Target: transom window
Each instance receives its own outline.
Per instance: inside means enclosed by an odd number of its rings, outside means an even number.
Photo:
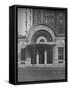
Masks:
[[[44,39],[41,39],[40,42],[45,42]]]
[[[43,36],[42,36],[37,39],[37,43],[42,43],[47,42],[47,39]]]

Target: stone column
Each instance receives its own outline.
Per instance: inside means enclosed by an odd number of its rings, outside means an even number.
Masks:
[[[37,51],[36,56],[36,61],[37,63],[35,64],[39,64],[39,53]]]
[[[45,50],[44,53],[44,62],[45,60],[44,64],[47,64],[47,50]]]
[[[56,64],[58,63],[58,48],[59,47],[55,46],[53,48],[53,63]]]

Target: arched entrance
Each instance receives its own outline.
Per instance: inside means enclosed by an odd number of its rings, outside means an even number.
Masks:
[[[25,51],[26,55],[25,56],[26,60],[29,60],[26,58],[30,58],[31,62],[30,64],[37,64],[38,65],[43,64],[41,65],[52,64],[53,62],[53,48],[55,44],[54,45],[55,36],[53,32],[48,26],[40,25],[35,27],[34,27],[31,29],[30,30],[27,35],[27,39],[28,43],[26,46]]]
[[[50,44],[48,44],[49,42],[53,42],[53,39],[51,35],[47,31],[44,30],[38,30],[37,32],[34,33],[34,35],[33,35],[31,40],[33,44],[35,44],[35,46],[33,46],[35,48],[35,53],[34,54],[35,54],[35,57],[34,57],[35,58],[35,64],[52,64],[52,47],[54,46]],[[34,63],[34,60],[33,63]],[[33,51],[34,52],[34,51]]]
[[[34,31],[32,35],[30,35],[30,37],[28,39],[30,38],[30,42],[27,46],[28,49],[30,53],[31,60],[31,64],[52,64],[53,62],[53,53],[54,39],[54,34],[53,34],[51,29],[48,28],[44,28],[44,29],[34,30],[36,31],[34,34]],[[47,29],[49,29],[49,32],[46,30]],[[32,29],[32,31],[33,31],[33,30]],[[50,31],[51,30],[51,33]]]

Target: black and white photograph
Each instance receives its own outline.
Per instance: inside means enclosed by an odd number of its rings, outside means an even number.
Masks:
[[[69,0],[1,0],[0,5],[0,49],[0,90],[69,90],[69,62],[68,60],[69,56],[68,51],[69,53],[69,32],[68,28],[69,24]]]
[[[65,72],[66,72],[65,65],[66,61],[65,48],[65,42],[66,22],[66,10],[64,9],[58,8],[60,9],[54,8],[32,8],[26,7],[20,8],[22,7],[18,8],[17,9],[17,25],[18,31],[17,29],[18,34],[17,39],[18,42],[17,47],[18,50],[17,55],[17,82],[40,81],[57,80],[65,80],[66,78]]]

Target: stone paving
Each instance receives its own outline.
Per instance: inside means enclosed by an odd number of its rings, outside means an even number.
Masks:
[[[65,79],[65,68],[63,67],[18,67],[18,80],[19,82],[28,81],[34,81],[47,80],[56,80]]]

